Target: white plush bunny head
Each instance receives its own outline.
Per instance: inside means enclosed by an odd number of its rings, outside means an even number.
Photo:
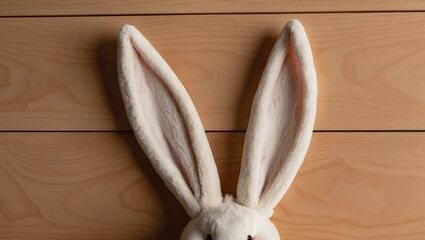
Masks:
[[[248,240],[256,239],[263,240],[280,240],[278,231],[270,220],[264,215],[254,209],[244,206],[239,203],[235,202],[231,196],[225,196],[224,201],[215,207],[211,207],[206,209],[192,219],[186,227],[182,235],[181,239],[188,240],[212,240],[210,239],[229,240],[235,239]]]
[[[291,20],[285,26],[275,44],[264,71],[255,96],[245,140],[236,198],[222,195],[218,173],[205,132],[195,108],[187,92],[177,77],[160,55],[137,29],[129,25],[122,26],[119,37],[118,67],[121,90],[128,117],[138,141],[155,169],[183,206],[191,218],[182,235],[181,240],[276,240],[280,239],[277,229],[269,219],[275,207],[287,191],[303,161],[311,139],[316,111],[317,88],[316,75],[310,46],[303,27],[299,21]]]

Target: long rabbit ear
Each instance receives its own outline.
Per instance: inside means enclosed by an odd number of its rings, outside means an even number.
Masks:
[[[240,175],[237,190],[238,202],[261,211],[266,215],[271,216],[273,209],[278,203],[287,191],[301,165],[305,156],[311,139],[316,112],[317,90],[317,79],[310,46],[302,24],[297,20],[292,20],[286,24],[276,42],[269,58],[253,102],[248,128],[246,135]]]
[[[202,124],[194,106],[187,92],[177,77],[165,61],[153,47],[135,27],[126,25],[121,28],[118,45],[118,70],[120,87],[128,117],[137,139],[153,166],[169,188],[177,198],[191,217],[196,215],[202,208],[213,206],[222,200],[219,177],[215,163]]]

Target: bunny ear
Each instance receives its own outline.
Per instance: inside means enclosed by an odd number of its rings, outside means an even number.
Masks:
[[[297,20],[291,20],[285,26],[275,44],[264,71],[255,96],[245,140],[241,170],[238,183],[237,193],[238,201],[243,204],[261,211],[271,217],[273,208],[277,205],[288,189],[301,165],[306,154],[311,139],[316,112],[317,90],[317,80],[310,46],[302,24]]]
[[[126,25],[120,30],[118,48],[118,70],[120,87],[128,117],[137,139],[153,166],[169,188],[181,203],[191,217],[195,215],[203,208],[213,206],[222,200],[219,178],[217,170],[205,132],[195,108],[187,92],[177,77],[161,56],[135,27]]]

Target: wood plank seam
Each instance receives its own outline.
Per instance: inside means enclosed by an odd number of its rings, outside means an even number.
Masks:
[[[395,10],[387,11],[384,10],[380,11],[330,11],[312,12],[304,11],[296,12],[221,12],[207,13],[209,12],[201,13],[165,13],[143,14],[102,14],[80,15],[29,15],[7,16],[0,16],[0,19],[11,19],[18,18],[16,19],[27,18],[68,18],[91,17],[126,17],[149,16],[159,16],[157,17],[166,16],[200,16],[229,15],[254,15],[258,14],[263,15],[274,15],[279,14],[279,15],[302,14],[348,14],[355,13],[360,14],[377,13],[421,13],[425,12],[425,10]]]
[[[291,13],[310,12],[341,12],[396,11],[416,11],[425,10],[425,2],[421,0],[411,0],[407,1],[393,0],[372,0],[368,1],[336,0],[301,0],[297,1],[285,0],[271,0],[267,1],[255,0],[209,0],[203,1],[183,0],[175,1],[171,0],[159,1],[140,0],[106,1],[101,0],[93,1],[72,0],[65,2],[50,0],[25,0],[17,1],[5,0],[0,3],[0,15],[12,16],[37,15],[71,15],[76,14],[80,15],[101,14],[159,14],[163,13],[174,14],[200,13],[205,14],[221,12],[226,13],[262,13],[285,12]]]

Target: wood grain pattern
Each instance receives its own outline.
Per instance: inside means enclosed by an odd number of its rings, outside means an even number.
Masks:
[[[58,1],[52,0],[4,0],[0,2],[0,16],[10,16],[69,15],[141,14],[196,13],[256,13],[261,12],[265,13],[286,12],[322,12],[339,11],[343,12],[352,11],[407,11],[411,10],[416,11],[425,10],[425,1],[421,0],[410,0],[406,1],[398,0],[359,0],[355,1],[349,0],[270,0],[266,1],[258,0],[204,0],[200,1],[192,0],[163,0],[159,1],[145,0],[123,0],[119,1],[103,0],[89,0],[91,1],[77,0]]]
[[[306,159],[291,188],[276,209],[272,219],[285,240],[325,239],[330,240],[425,240],[425,132],[319,132],[323,130],[425,130],[425,0],[266,0],[166,0],[162,1],[140,0],[70,0],[64,1],[42,0],[0,0],[0,240],[29,239],[110,239],[177,240],[188,219],[183,209],[164,185],[144,155],[131,132],[113,132],[119,130],[130,130],[118,89],[116,67],[116,38],[120,26],[127,23],[137,26],[148,38],[179,76],[192,98],[207,131],[242,131],[246,129],[252,99],[270,50],[283,25],[292,18],[299,18],[305,26],[312,45],[319,82],[318,113],[312,143]],[[223,192],[235,194],[238,177],[244,132],[208,132],[208,136],[218,165]],[[68,131],[72,132],[16,132],[12,131]],[[72,131],[112,131],[108,132],[76,132]]]
[[[16,19],[0,19],[0,130],[129,130],[116,80],[116,37],[120,26],[125,23],[134,24],[142,30],[179,76],[193,99],[207,130],[246,130],[251,102],[271,47],[282,26],[291,18],[299,18],[305,26],[312,44],[319,81],[318,113],[315,130],[370,130],[425,129],[425,76],[423,67],[425,60],[425,15],[421,13],[382,13],[378,14],[234,15],[117,17],[34,18]]]
[[[144,157],[131,133],[0,133],[0,239],[176,239],[187,220],[182,209],[167,190]],[[425,175],[425,133],[314,133],[312,144],[305,162],[289,192],[278,206],[272,219],[277,225],[284,239],[290,240],[325,239],[345,240],[360,239],[388,240],[403,239],[423,239],[425,232]],[[244,133],[207,133],[217,161],[224,191],[234,194],[240,163]]]

